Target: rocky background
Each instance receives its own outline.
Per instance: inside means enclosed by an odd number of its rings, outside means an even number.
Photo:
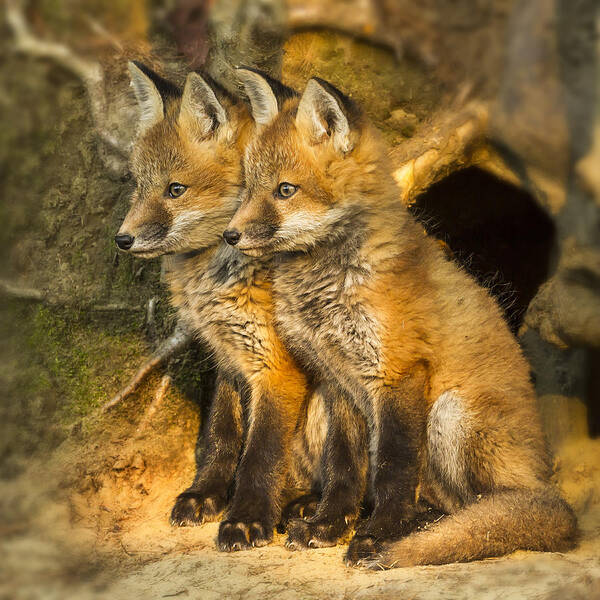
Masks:
[[[321,568],[338,597],[412,588],[414,597],[435,597],[428,572],[447,584],[469,573],[489,592],[499,573],[474,565],[379,578],[348,574],[335,550],[289,559],[282,549],[226,558],[212,550],[213,528],[173,532],[166,523],[171,502],[192,478],[195,440],[212,384],[211,359],[177,327],[160,274],[160,261],[139,261],[117,253],[112,239],[127,210],[132,187],[127,166],[137,112],[126,74],[126,60],[141,59],[178,83],[189,68],[203,68],[232,90],[238,86],[233,69],[238,64],[256,65],[300,89],[312,74],[327,79],[359,101],[389,141],[400,197],[434,236],[498,298],[531,363],[548,438],[556,456],[556,479],[580,516],[583,534],[580,552],[539,568],[560,577],[571,597],[600,597],[598,557],[600,548],[600,304],[600,12],[594,0],[423,0],[418,3],[402,0],[5,0],[0,17],[0,172],[2,176],[0,290],[0,458],[0,539],[5,551],[6,585],[0,577],[0,597],[90,596],[106,593],[108,572],[130,578],[129,597],[158,586],[169,563],[174,571],[191,571],[185,557],[201,548],[207,558],[180,587],[220,590],[225,580],[233,597],[250,597],[255,592],[293,595],[290,572],[301,573],[301,597],[319,597],[314,574]],[[521,565],[499,560],[506,575],[538,569],[537,559],[526,557]],[[514,587],[545,598],[534,576]],[[482,591],[465,587],[465,597]],[[256,568],[267,561],[272,571]]]

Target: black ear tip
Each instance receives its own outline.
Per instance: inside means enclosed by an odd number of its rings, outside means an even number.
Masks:
[[[319,88],[324,91],[329,92],[329,91],[325,85],[323,85],[323,80],[317,76],[312,76],[307,83],[311,83]]]
[[[235,67],[236,71],[240,72],[241,73],[252,73],[256,75],[262,76],[264,78],[265,74],[252,67],[248,65],[243,65],[243,64]]]
[[[321,78],[317,76],[313,76],[308,80],[315,83],[322,88],[327,90],[329,92],[328,88],[332,89],[331,88],[335,89],[333,85]]]
[[[157,89],[163,100],[167,97],[177,97],[181,95],[181,90],[174,84],[160,76],[152,69],[140,61],[136,60],[133,60],[129,62],[132,64],[148,78],[150,79]]]
[[[148,68],[145,64],[138,60],[132,60],[128,62],[130,63],[128,64],[133,65],[140,70],[143,71],[147,70]]]

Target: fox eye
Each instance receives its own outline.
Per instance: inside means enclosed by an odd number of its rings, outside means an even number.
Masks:
[[[283,182],[278,185],[276,195],[280,198],[288,198],[294,195],[298,189],[298,187],[294,185],[287,182]]]
[[[168,195],[172,198],[178,198],[187,190],[187,186],[184,185],[177,182],[174,182],[168,185]]]

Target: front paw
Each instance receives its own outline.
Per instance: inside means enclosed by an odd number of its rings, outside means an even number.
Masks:
[[[320,498],[315,494],[307,494],[297,498],[293,501],[286,505],[282,513],[281,520],[277,527],[278,533],[284,533],[287,529],[289,522],[293,519],[307,519],[313,517],[316,512]]]
[[[335,546],[344,536],[349,528],[350,518],[339,518],[332,519],[319,518],[305,519],[291,519],[287,525],[288,538],[285,546],[292,550],[300,550],[310,548],[318,548]]]
[[[273,526],[259,521],[246,522],[231,520],[227,520],[220,523],[218,535],[218,547],[220,551],[227,552],[237,551],[250,549],[254,547],[261,547],[267,545],[272,541],[273,533]]]
[[[187,491],[180,494],[176,500],[171,513],[170,521],[173,526],[195,526],[207,522],[215,521],[220,513],[224,510],[226,502],[224,496],[216,495],[206,495],[205,493],[194,491]]]
[[[349,545],[345,558],[346,565],[350,567],[362,566],[366,566],[370,568],[377,564],[378,558],[381,555],[382,545],[374,536],[361,534],[356,534],[352,539]]]

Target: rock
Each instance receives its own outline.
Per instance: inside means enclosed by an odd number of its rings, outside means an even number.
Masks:
[[[401,108],[397,108],[391,112],[390,117],[386,120],[386,124],[395,129],[399,130],[404,137],[412,137],[416,129],[418,123],[418,119],[416,115],[407,112]]]
[[[145,462],[140,452],[137,452],[134,456],[130,464],[131,468],[136,469],[142,471],[144,471],[146,467]]]
[[[120,471],[124,470],[128,467],[129,467],[130,463],[129,461],[123,458],[118,458],[113,465],[112,470],[115,471]]]
[[[598,123],[595,128],[593,146],[589,151],[578,163],[576,168],[577,174],[581,179],[581,183],[588,193],[594,197],[596,203],[600,206],[600,118]]]
[[[543,284],[530,304],[525,317],[525,323],[531,327],[537,329],[545,340],[559,346],[583,345],[599,348],[600,344],[600,252],[595,248],[577,247],[573,241],[569,241],[565,245],[556,274]]]

